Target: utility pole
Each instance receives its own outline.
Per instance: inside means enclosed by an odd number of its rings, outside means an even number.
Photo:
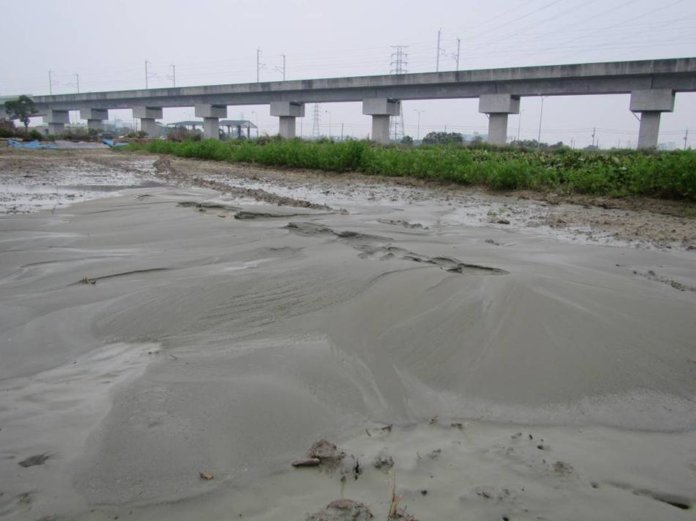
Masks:
[[[542,95],[541,100],[540,116],[539,120],[538,139],[537,138],[538,146],[539,149],[541,145],[541,138],[542,124],[543,114],[544,98]]]
[[[319,105],[315,103],[313,110],[313,120],[312,135],[314,139],[318,139],[320,136],[320,112]]]
[[[686,129],[685,134],[683,139],[684,141],[684,150],[688,149],[687,148],[688,136],[688,129]]]
[[[176,65],[172,64],[170,66],[171,74],[167,77],[172,80],[172,87],[176,87],[176,71],[175,66]]]
[[[441,49],[440,45],[441,43],[441,29],[439,29],[437,35],[437,45],[436,66],[436,72],[439,72],[439,68]]]
[[[395,46],[391,46],[394,51],[391,55],[390,68],[390,74],[403,74],[407,73],[406,67],[408,54],[405,52],[408,46],[399,45]]]
[[[328,126],[328,137],[330,141],[331,139],[331,133],[332,135],[331,128],[331,115],[330,111],[327,110],[323,111],[327,114],[328,114],[329,121]]]
[[[592,146],[594,149],[595,144],[596,128],[597,127],[593,127],[592,138]]]
[[[49,85],[49,94],[52,95],[52,71],[50,70],[48,71]]]
[[[420,139],[420,123],[421,113],[425,110],[413,109],[418,114],[417,121],[417,134],[416,141],[419,141]]]
[[[149,77],[148,70],[148,64],[149,64],[148,60],[145,60],[145,89],[148,89],[148,75]]]
[[[260,82],[260,70],[266,65],[261,63],[260,59],[261,57],[261,53],[262,53],[260,48],[257,48],[256,59],[256,83]]]
[[[79,74],[77,73],[74,74],[76,81],[76,90],[78,94],[80,93],[79,76]]]
[[[344,123],[341,123],[341,135],[340,139],[342,143],[344,139]]]
[[[258,113],[255,111],[251,111],[251,113],[254,117],[256,127],[257,137],[258,139],[259,128],[259,124]]]
[[[284,82],[286,79],[286,55],[282,53],[282,66],[280,67],[274,67],[274,71],[275,70],[279,72],[282,73],[282,78]]]
[[[460,59],[460,49],[461,39],[459,38],[457,38],[457,43],[456,62],[456,71],[459,71]]]
[[[395,50],[391,53],[390,69],[390,74],[398,75],[407,73],[407,55],[406,50],[408,46],[399,45],[391,47]],[[404,130],[403,107],[401,113],[393,118],[394,124],[394,130],[393,132],[394,140],[397,141],[404,136]]]

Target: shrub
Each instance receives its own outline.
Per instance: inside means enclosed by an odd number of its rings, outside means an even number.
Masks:
[[[197,141],[202,141],[202,134],[198,131],[189,130],[184,127],[176,127],[170,131],[167,135],[167,140],[177,142],[183,142],[188,140]]]
[[[32,129],[29,133],[28,135],[29,139],[34,140],[38,140],[40,141],[45,139],[45,136],[39,131],[35,129]]]
[[[495,190],[511,190],[528,188],[618,196],[639,195],[696,201],[696,151],[665,152],[615,151],[608,152],[571,150],[566,148],[525,150],[520,148],[480,146],[472,148],[455,145],[442,146],[430,145],[417,147],[377,146],[365,141],[324,142],[307,142],[299,139],[287,140],[266,137],[255,141],[232,141],[222,142],[214,140],[177,142],[157,140],[133,146],[140,150],[185,157],[344,172],[349,171],[391,176],[404,176],[466,184],[480,184]]]

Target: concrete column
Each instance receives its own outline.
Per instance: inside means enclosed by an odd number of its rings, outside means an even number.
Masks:
[[[203,134],[206,139],[212,139],[219,140],[219,118],[204,118],[203,127]]]
[[[387,98],[372,98],[363,100],[363,114],[372,116],[372,132],[371,137],[374,142],[381,144],[388,144],[390,141],[389,137],[390,121],[390,116],[398,116],[401,112],[401,101]]]
[[[370,116],[372,117],[371,138],[374,142],[381,144],[389,144],[390,140],[390,115],[379,115],[375,114]]]
[[[505,145],[507,141],[508,113],[489,113],[488,139],[488,143],[498,145]]]
[[[638,149],[656,148],[658,144],[660,120],[662,112],[672,112],[674,108],[675,95],[673,91],[666,89],[651,89],[631,92],[630,109],[633,113],[641,112],[638,145]]]
[[[49,134],[54,135],[60,134],[64,132],[65,125],[69,123],[69,111],[65,110],[57,110],[49,109],[46,116],[43,118],[48,125]]]
[[[279,118],[279,132],[280,136],[287,139],[293,139],[296,135],[296,117],[305,117],[305,108],[304,103],[298,102],[278,101],[280,102],[271,102],[270,107],[270,115]]]
[[[519,114],[520,97],[507,94],[486,94],[479,97],[479,112],[487,114],[489,118],[488,139],[488,143],[496,145],[505,145],[507,141],[507,136],[508,114]]]
[[[227,117],[227,106],[223,105],[217,105],[201,104],[195,106],[195,116],[200,117],[204,119],[203,126],[204,138],[219,140],[219,118],[223,119]]]
[[[108,119],[108,109],[80,109],[80,115],[81,119],[86,119],[88,123],[88,129],[93,129],[99,131],[103,130],[103,121]]]
[[[279,116],[279,133],[283,138],[290,139],[296,137],[296,118],[292,116]]]
[[[163,112],[161,107],[136,107],[132,109],[134,117],[140,119],[141,125],[141,130],[151,137],[158,137],[159,133],[158,128],[154,120],[162,118]]]
[[[95,130],[99,132],[103,131],[103,120],[95,119],[88,119],[87,122],[88,130]]]
[[[640,149],[645,149],[656,148],[658,144],[660,120],[661,118],[661,112],[651,111],[643,111],[640,116],[640,122],[638,143],[637,147]]]
[[[140,127],[141,131],[145,133],[149,137],[159,137],[158,129],[154,118],[140,118]]]

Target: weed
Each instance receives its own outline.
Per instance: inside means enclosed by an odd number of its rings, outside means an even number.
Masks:
[[[378,146],[365,141],[348,141],[336,143],[329,141],[311,142],[299,140],[268,139],[264,140],[223,142],[213,140],[174,142],[160,140],[130,144],[131,149],[183,157],[340,172],[361,172],[367,174],[411,177],[437,181],[481,185],[496,190],[517,190],[521,189],[550,190],[566,193],[584,193],[617,197],[635,195],[696,201],[696,150],[666,152],[621,151],[533,150],[516,148],[470,147],[454,145],[421,146],[417,147]]]

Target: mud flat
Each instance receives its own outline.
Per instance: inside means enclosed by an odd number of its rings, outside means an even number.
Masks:
[[[23,174],[49,179],[78,159],[91,164],[80,184],[106,169],[129,178],[117,195],[26,214],[6,213],[0,223],[0,520],[306,519],[339,498],[361,502],[380,520],[395,510],[402,519],[695,519],[696,502],[696,253],[689,248],[695,222],[687,216],[622,208],[626,218],[682,225],[680,238],[663,242],[646,232],[627,240],[595,227],[590,220],[608,209],[525,200],[446,188],[319,175],[230,168],[199,162],[153,162],[156,158],[97,152],[72,152],[64,156],[0,154],[0,183],[20,185]],[[309,447],[322,438],[336,444],[340,458],[296,469],[291,462],[313,458]],[[556,210],[584,215],[582,229],[529,225]]]

